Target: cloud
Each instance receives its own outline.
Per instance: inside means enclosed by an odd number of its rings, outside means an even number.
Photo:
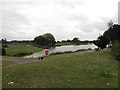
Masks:
[[[107,23],[111,20],[113,20],[113,22],[117,23],[117,4],[118,0],[98,0],[49,0],[5,0],[0,2],[1,8],[0,6],[0,11],[2,11],[2,21],[3,19],[2,26],[2,36],[3,38],[7,38],[8,40],[19,39],[31,39],[33,40],[35,36],[46,33],[51,33],[55,36],[56,40],[68,39],[72,39],[75,37],[77,37],[83,40],[89,39],[90,40],[96,39],[98,35],[103,33],[107,28]]]

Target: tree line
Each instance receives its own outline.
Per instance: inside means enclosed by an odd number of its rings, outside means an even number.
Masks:
[[[97,40],[94,41],[94,43],[97,47],[98,45],[98,47],[97,51],[101,51],[99,50],[106,48],[107,44],[109,47],[112,47],[111,51],[112,49],[112,54],[115,58],[119,60],[120,58],[120,25],[116,24],[112,24],[114,23],[111,21],[107,24],[109,25],[108,31],[107,29],[103,34],[104,35],[100,35],[97,39]]]

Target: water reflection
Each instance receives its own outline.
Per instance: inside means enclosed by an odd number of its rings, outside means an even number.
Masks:
[[[90,48],[93,49],[98,48],[93,44],[89,44],[85,45],[68,45],[62,46],[52,47],[49,49],[47,50],[49,50],[49,54],[56,52],[61,52],[72,51],[76,51],[82,49],[86,49]],[[45,50],[44,50],[40,52],[39,52],[29,55],[22,57],[25,58],[38,58],[40,56],[45,56]]]

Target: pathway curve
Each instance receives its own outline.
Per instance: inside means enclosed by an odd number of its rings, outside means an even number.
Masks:
[[[32,62],[41,61],[39,60],[27,60],[15,59],[10,59],[2,58],[3,61],[14,61],[14,64],[8,65],[9,66],[4,66],[4,68],[7,67],[13,66],[18,64],[22,64]],[[92,50],[90,51],[78,52],[74,54],[77,55],[85,53],[90,53],[95,51]],[[73,55],[73,54],[72,53],[72,55]]]
[[[38,60],[27,60],[15,59],[10,59],[2,58],[3,61],[14,61],[14,63],[10,65],[6,66],[3,67],[8,67],[19,64],[23,64],[26,63],[40,61]]]

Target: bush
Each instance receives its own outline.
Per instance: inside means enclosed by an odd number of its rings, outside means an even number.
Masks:
[[[2,44],[2,47],[7,48],[8,46],[4,44]]]
[[[42,48],[47,49],[51,48],[48,46],[42,46]]]
[[[101,51],[99,50],[106,48],[106,45],[109,44],[110,41],[108,37],[106,36],[100,35],[102,36],[99,36],[97,40],[93,42],[98,48],[97,51]]]
[[[120,60],[120,41],[115,41],[113,44],[111,49],[113,57],[118,60]]]
[[[32,53],[19,53],[12,56],[21,57],[27,55],[34,54]]]

